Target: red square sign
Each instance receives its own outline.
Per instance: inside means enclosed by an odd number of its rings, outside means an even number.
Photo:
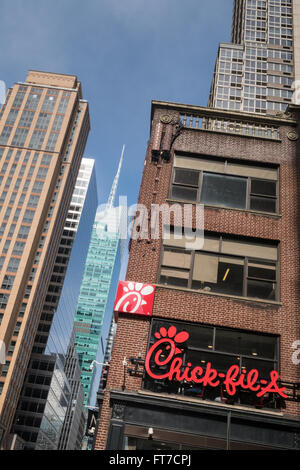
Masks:
[[[116,297],[114,309],[115,312],[119,312],[147,316],[151,316],[152,312],[154,297],[155,290],[155,286],[153,285],[129,281],[119,281]]]

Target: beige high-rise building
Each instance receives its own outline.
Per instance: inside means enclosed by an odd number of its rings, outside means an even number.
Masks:
[[[90,127],[88,103],[82,99],[81,85],[76,76],[35,71],[29,71],[26,82],[16,84],[8,91],[6,100],[0,112],[0,340],[4,342],[6,353],[6,363],[0,366],[0,433],[1,447],[6,448],[10,430],[40,318],[61,237]]]

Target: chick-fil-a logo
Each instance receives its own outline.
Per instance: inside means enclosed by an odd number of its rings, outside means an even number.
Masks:
[[[123,281],[119,281],[115,304],[114,309],[115,312],[119,312],[143,315],[148,316],[152,315],[153,302],[154,298],[155,286],[147,284]]]
[[[227,393],[231,396],[235,395],[238,387],[255,392],[258,397],[262,397],[267,393],[276,393],[287,399],[284,386],[280,388],[277,382],[279,378],[278,372],[274,370],[270,372],[270,380],[260,379],[258,369],[252,369],[248,372],[240,372],[239,365],[233,365],[228,369],[226,373],[220,372],[213,368],[210,362],[207,363],[205,369],[200,366],[193,366],[189,361],[185,367],[183,364],[183,359],[178,355],[183,353],[178,344],[184,343],[189,337],[189,333],[183,331],[178,334],[175,326],[170,326],[167,331],[163,326],[154,336],[158,339],[151,347],[148,352],[145,361],[145,368],[148,375],[152,378],[158,380],[165,380],[163,379],[191,382],[205,386],[218,387],[222,382],[225,387]],[[164,373],[160,374],[151,370],[151,365],[154,361],[155,367],[164,367]],[[166,372],[164,366],[168,366]]]

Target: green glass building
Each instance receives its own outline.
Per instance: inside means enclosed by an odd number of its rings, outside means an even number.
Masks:
[[[78,300],[77,309],[74,321],[75,331],[75,343],[79,358],[82,373],[81,378],[85,396],[84,401],[87,406],[89,399],[90,391],[95,371],[91,369],[91,364],[96,360],[99,346],[102,328],[105,316],[106,308],[111,286],[111,281],[113,276],[115,264],[119,246],[119,236],[118,232],[111,232],[98,221],[96,216],[89,246],[82,283]]]
[[[91,406],[96,405],[96,393],[99,384],[101,368],[93,366],[95,361],[101,360],[101,334],[107,334],[113,314],[112,300],[116,290],[120,271],[120,239],[119,228],[121,213],[119,208],[114,208],[114,202],[123,159],[124,145],[118,168],[112,187],[107,204],[103,205],[103,210],[97,212],[94,223],[87,256],[74,320],[75,344],[81,369],[81,381],[84,391],[84,404]]]

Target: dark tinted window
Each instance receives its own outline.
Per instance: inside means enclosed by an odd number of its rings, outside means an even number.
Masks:
[[[273,181],[256,179],[252,179],[251,184],[251,193],[263,195],[274,196],[276,196],[276,182]]]
[[[199,172],[193,170],[179,169],[175,169],[174,183],[177,183],[191,185],[197,186],[198,184],[199,176]]]
[[[196,201],[197,199],[197,189],[193,188],[180,186],[176,186],[174,185],[172,189],[172,198],[179,199],[181,199],[189,201]]]
[[[259,358],[275,359],[277,341],[275,337],[268,336],[228,330],[216,329],[216,335],[215,346],[216,350],[220,351],[233,353],[242,355],[242,354]]]
[[[204,204],[209,204],[244,209],[246,208],[247,178],[234,177],[208,173],[203,173],[203,180],[200,202]]]

